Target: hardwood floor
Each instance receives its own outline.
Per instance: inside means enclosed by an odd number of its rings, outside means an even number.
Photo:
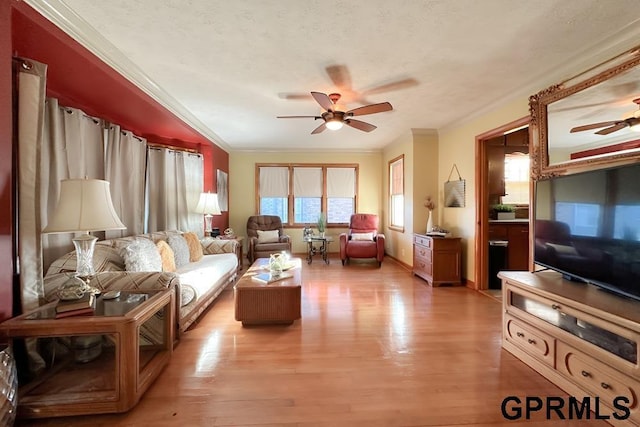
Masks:
[[[464,287],[432,287],[387,257],[380,270],[375,263],[354,262],[344,268],[335,257],[328,266],[316,259],[311,266],[303,263],[302,319],[289,326],[267,326],[244,328],[234,320],[232,288],[225,290],[207,314],[182,337],[169,365],[133,410],[127,413],[17,422],[18,425],[69,426],[296,426],[498,426],[502,425],[555,426],[609,425],[602,421],[546,420],[545,411],[536,412],[527,420],[509,421],[501,414],[501,403],[506,396],[566,397],[566,394],[501,348],[501,304],[495,299]]]

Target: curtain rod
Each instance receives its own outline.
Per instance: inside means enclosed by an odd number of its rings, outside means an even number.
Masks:
[[[148,141],[147,147],[153,149],[161,149],[163,148],[175,151],[181,151],[194,154],[202,154],[197,151],[198,150],[186,148],[180,147],[165,144],[153,143],[149,143]]]

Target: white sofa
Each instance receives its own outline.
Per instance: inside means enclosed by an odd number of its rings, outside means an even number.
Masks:
[[[126,271],[125,261],[122,256],[123,250],[138,238],[148,239],[156,243],[160,240],[167,240],[173,235],[182,235],[181,231],[161,231],[141,235],[98,241],[94,253],[94,265],[97,275],[91,280],[91,285],[103,290],[150,289],[176,288],[176,331],[177,337],[189,328],[210,305],[225,287],[235,280],[238,268],[237,247],[238,242],[234,240],[205,239],[201,241],[204,256],[198,262],[191,262],[178,268],[175,272],[149,271],[138,272]],[[67,273],[75,272],[76,266],[75,251],[68,253],[54,261],[49,268],[44,278],[45,300],[50,301],[57,298],[56,292],[61,284],[68,279]]]

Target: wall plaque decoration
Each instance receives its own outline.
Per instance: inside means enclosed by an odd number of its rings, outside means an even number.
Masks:
[[[457,166],[454,164],[452,168],[447,181],[444,185],[444,207],[465,207],[465,180],[462,179],[458,170]],[[451,181],[451,176],[454,170],[454,168],[458,176],[458,180]]]

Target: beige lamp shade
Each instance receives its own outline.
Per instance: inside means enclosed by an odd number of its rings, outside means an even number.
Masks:
[[[126,229],[125,225],[121,222],[113,206],[110,191],[110,185],[108,181],[93,179],[68,179],[61,182],[60,196],[55,210],[43,232],[48,233],[87,232],[121,229]]]
[[[218,197],[216,193],[201,193],[198,203],[194,212],[198,213],[212,215],[220,215],[221,212],[218,201]]]

